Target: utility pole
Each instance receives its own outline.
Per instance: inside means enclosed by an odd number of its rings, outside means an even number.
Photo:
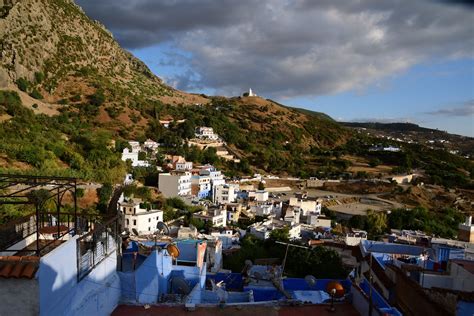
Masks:
[[[289,243],[279,242],[281,241],[275,241],[275,243],[285,245],[287,246],[284,258],[282,265],[282,276],[283,274],[286,262],[288,251],[290,246],[293,247],[301,248],[305,249],[309,249],[309,247],[302,246]]]

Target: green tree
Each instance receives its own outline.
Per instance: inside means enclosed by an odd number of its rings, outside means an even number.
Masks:
[[[367,211],[367,231],[372,240],[374,237],[379,236],[386,231],[387,227],[387,217],[386,213],[382,212],[377,212],[371,210]]]
[[[265,186],[263,182],[259,182],[258,186],[258,190],[264,190],[265,188]]]
[[[271,231],[270,235],[270,239],[274,240],[275,241],[288,242],[289,240],[289,228],[287,227],[286,227],[279,229],[275,229]]]

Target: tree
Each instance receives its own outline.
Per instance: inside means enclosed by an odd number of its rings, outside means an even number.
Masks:
[[[258,186],[258,190],[264,190],[265,188],[265,186],[263,182],[259,182]]]
[[[367,229],[368,233],[371,237],[371,239],[377,236],[379,236],[386,231],[387,227],[387,217],[386,213],[382,212],[376,212],[372,210],[368,210],[370,211],[367,211]]]
[[[105,101],[105,96],[102,89],[98,89],[95,93],[90,96],[90,103],[95,106],[101,106]]]
[[[113,188],[111,183],[105,183],[101,187],[97,189],[98,201],[97,208],[100,212],[105,213],[107,210],[108,204],[113,192]]]
[[[270,239],[274,240],[275,241],[288,242],[289,240],[289,228],[287,227],[286,227],[279,229],[275,229],[271,231],[270,235]]]

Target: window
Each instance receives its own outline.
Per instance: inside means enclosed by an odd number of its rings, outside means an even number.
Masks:
[[[129,223],[129,219],[126,219],[126,224],[128,227]]]
[[[136,226],[136,220],[133,220],[133,225]]]
[[[148,227],[148,231],[151,231],[151,229],[152,228]]]
[[[151,218],[149,218],[148,221],[151,222]]]

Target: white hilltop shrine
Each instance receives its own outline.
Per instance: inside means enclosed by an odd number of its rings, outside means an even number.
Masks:
[[[248,92],[244,92],[242,96],[245,97],[256,97],[257,95],[257,94],[253,92],[251,88],[250,87]]]

